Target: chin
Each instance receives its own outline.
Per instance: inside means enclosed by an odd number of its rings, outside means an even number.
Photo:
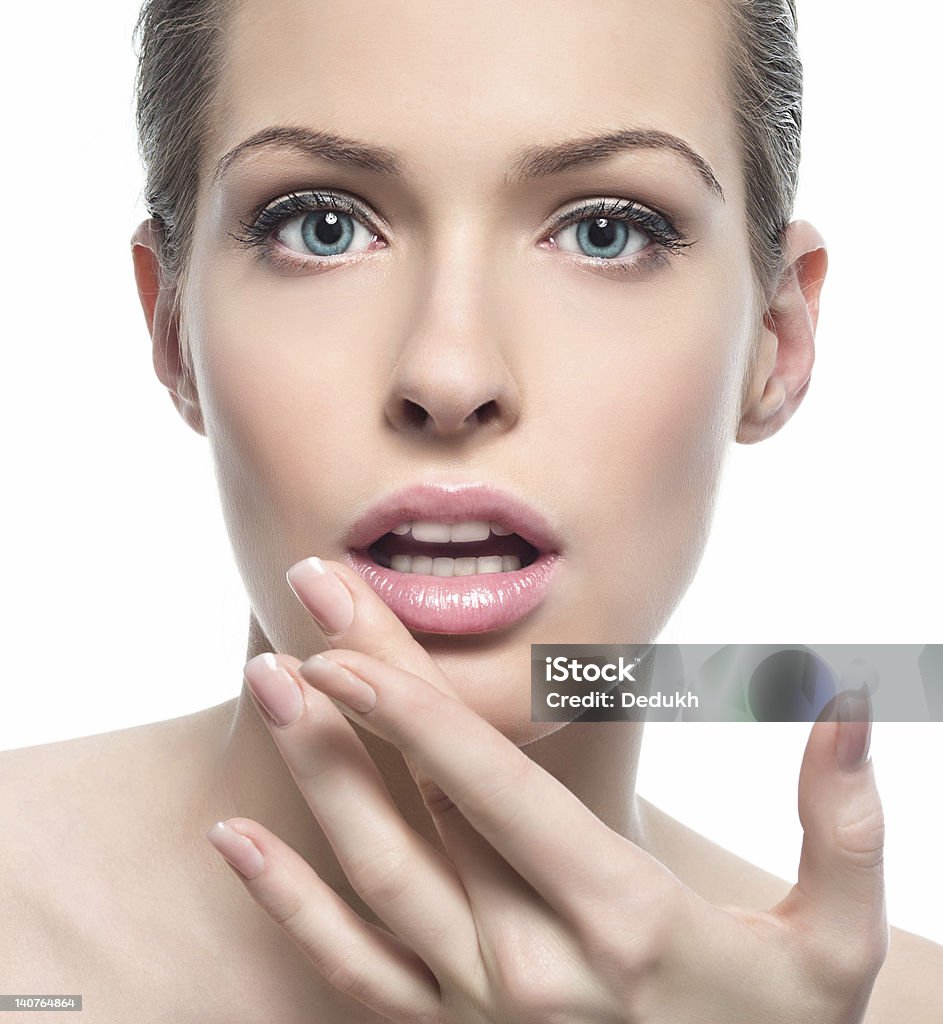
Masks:
[[[502,658],[477,658],[453,651],[449,654],[433,653],[433,657],[446,676],[457,698],[518,746],[524,746],[556,731],[566,722],[535,722],[531,720],[530,648],[528,644],[505,652]]]

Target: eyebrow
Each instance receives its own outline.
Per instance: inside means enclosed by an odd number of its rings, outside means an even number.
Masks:
[[[712,191],[725,201],[723,190],[707,161],[678,136],[653,129],[623,129],[607,133],[568,140],[548,145],[529,145],[515,151],[509,172],[505,175],[505,184],[514,184],[558,174],[576,167],[597,163],[621,152],[637,149],[662,149],[680,154]],[[230,149],[217,163],[213,182],[218,182],[232,164],[248,151],[261,148],[290,149],[386,177],[405,177],[405,168],[397,154],[390,149],[325,131],[293,126],[277,126],[260,130]]]

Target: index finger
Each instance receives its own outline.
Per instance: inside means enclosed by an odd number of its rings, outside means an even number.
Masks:
[[[433,779],[477,831],[554,907],[568,916],[585,918],[587,901],[611,903],[615,893],[644,890],[673,877],[660,862],[601,821],[577,796],[500,732],[460,700],[445,694],[420,676],[353,650],[332,650],[302,663],[297,670],[304,679],[329,695],[343,699],[339,690],[331,691],[338,672],[348,671],[368,684],[376,693],[376,705],[365,713],[345,709],[357,723],[396,746]]]
[[[342,563],[309,557],[294,565],[287,577],[297,597],[313,616],[318,617],[320,604],[327,596],[327,604],[332,599],[330,594],[322,594],[320,589],[340,585],[348,591],[352,604],[351,612],[343,616],[336,632],[322,631],[331,648],[342,648],[360,651],[423,677],[440,690],[456,698],[458,694],[434,659],[413,636],[389,606],[385,604],[364,579],[350,567]]]

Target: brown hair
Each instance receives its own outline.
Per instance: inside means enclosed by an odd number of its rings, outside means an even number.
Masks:
[[[134,30],[138,60],[136,80],[136,120],[139,150],[145,169],[144,203],[161,230],[160,265],[165,282],[176,283],[184,277],[189,258],[195,219],[200,165],[220,64],[224,13],[233,0],[144,0]]]
[[[165,280],[176,283],[185,275],[192,238],[202,152],[220,61],[225,12],[235,0],[145,0],[134,30],[138,51],[136,119],[140,151],[146,173],[144,198],[148,211],[161,227],[160,263]],[[774,293],[785,268],[781,234],[791,219],[797,184],[800,153],[802,67],[797,48],[795,0],[728,0],[730,23],[728,55],[737,129],[743,157],[747,214],[753,272],[761,296],[767,303]]]
[[[801,144],[803,69],[798,51],[796,0],[730,0],[729,64],[731,76],[736,125],[743,159],[747,218],[754,275],[765,305],[772,297],[785,269],[782,233],[791,220],[798,181]]]

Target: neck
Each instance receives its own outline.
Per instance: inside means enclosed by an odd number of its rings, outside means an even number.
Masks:
[[[352,891],[328,841],[294,781],[244,682],[238,698],[213,710],[217,713],[206,721],[214,734],[207,741],[212,754],[208,783],[199,796],[206,821],[238,816],[256,819],[305,858],[323,881],[340,894],[367,920],[378,921]],[[572,791],[603,823],[645,849],[648,845],[634,788],[643,724],[632,722],[569,723],[526,746],[526,754]],[[435,848],[443,853],[437,832],[398,749],[351,722],[354,731],[375,762],[395,804],[409,825]],[[247,659],[274,649],[253,616],[250,623]]]

